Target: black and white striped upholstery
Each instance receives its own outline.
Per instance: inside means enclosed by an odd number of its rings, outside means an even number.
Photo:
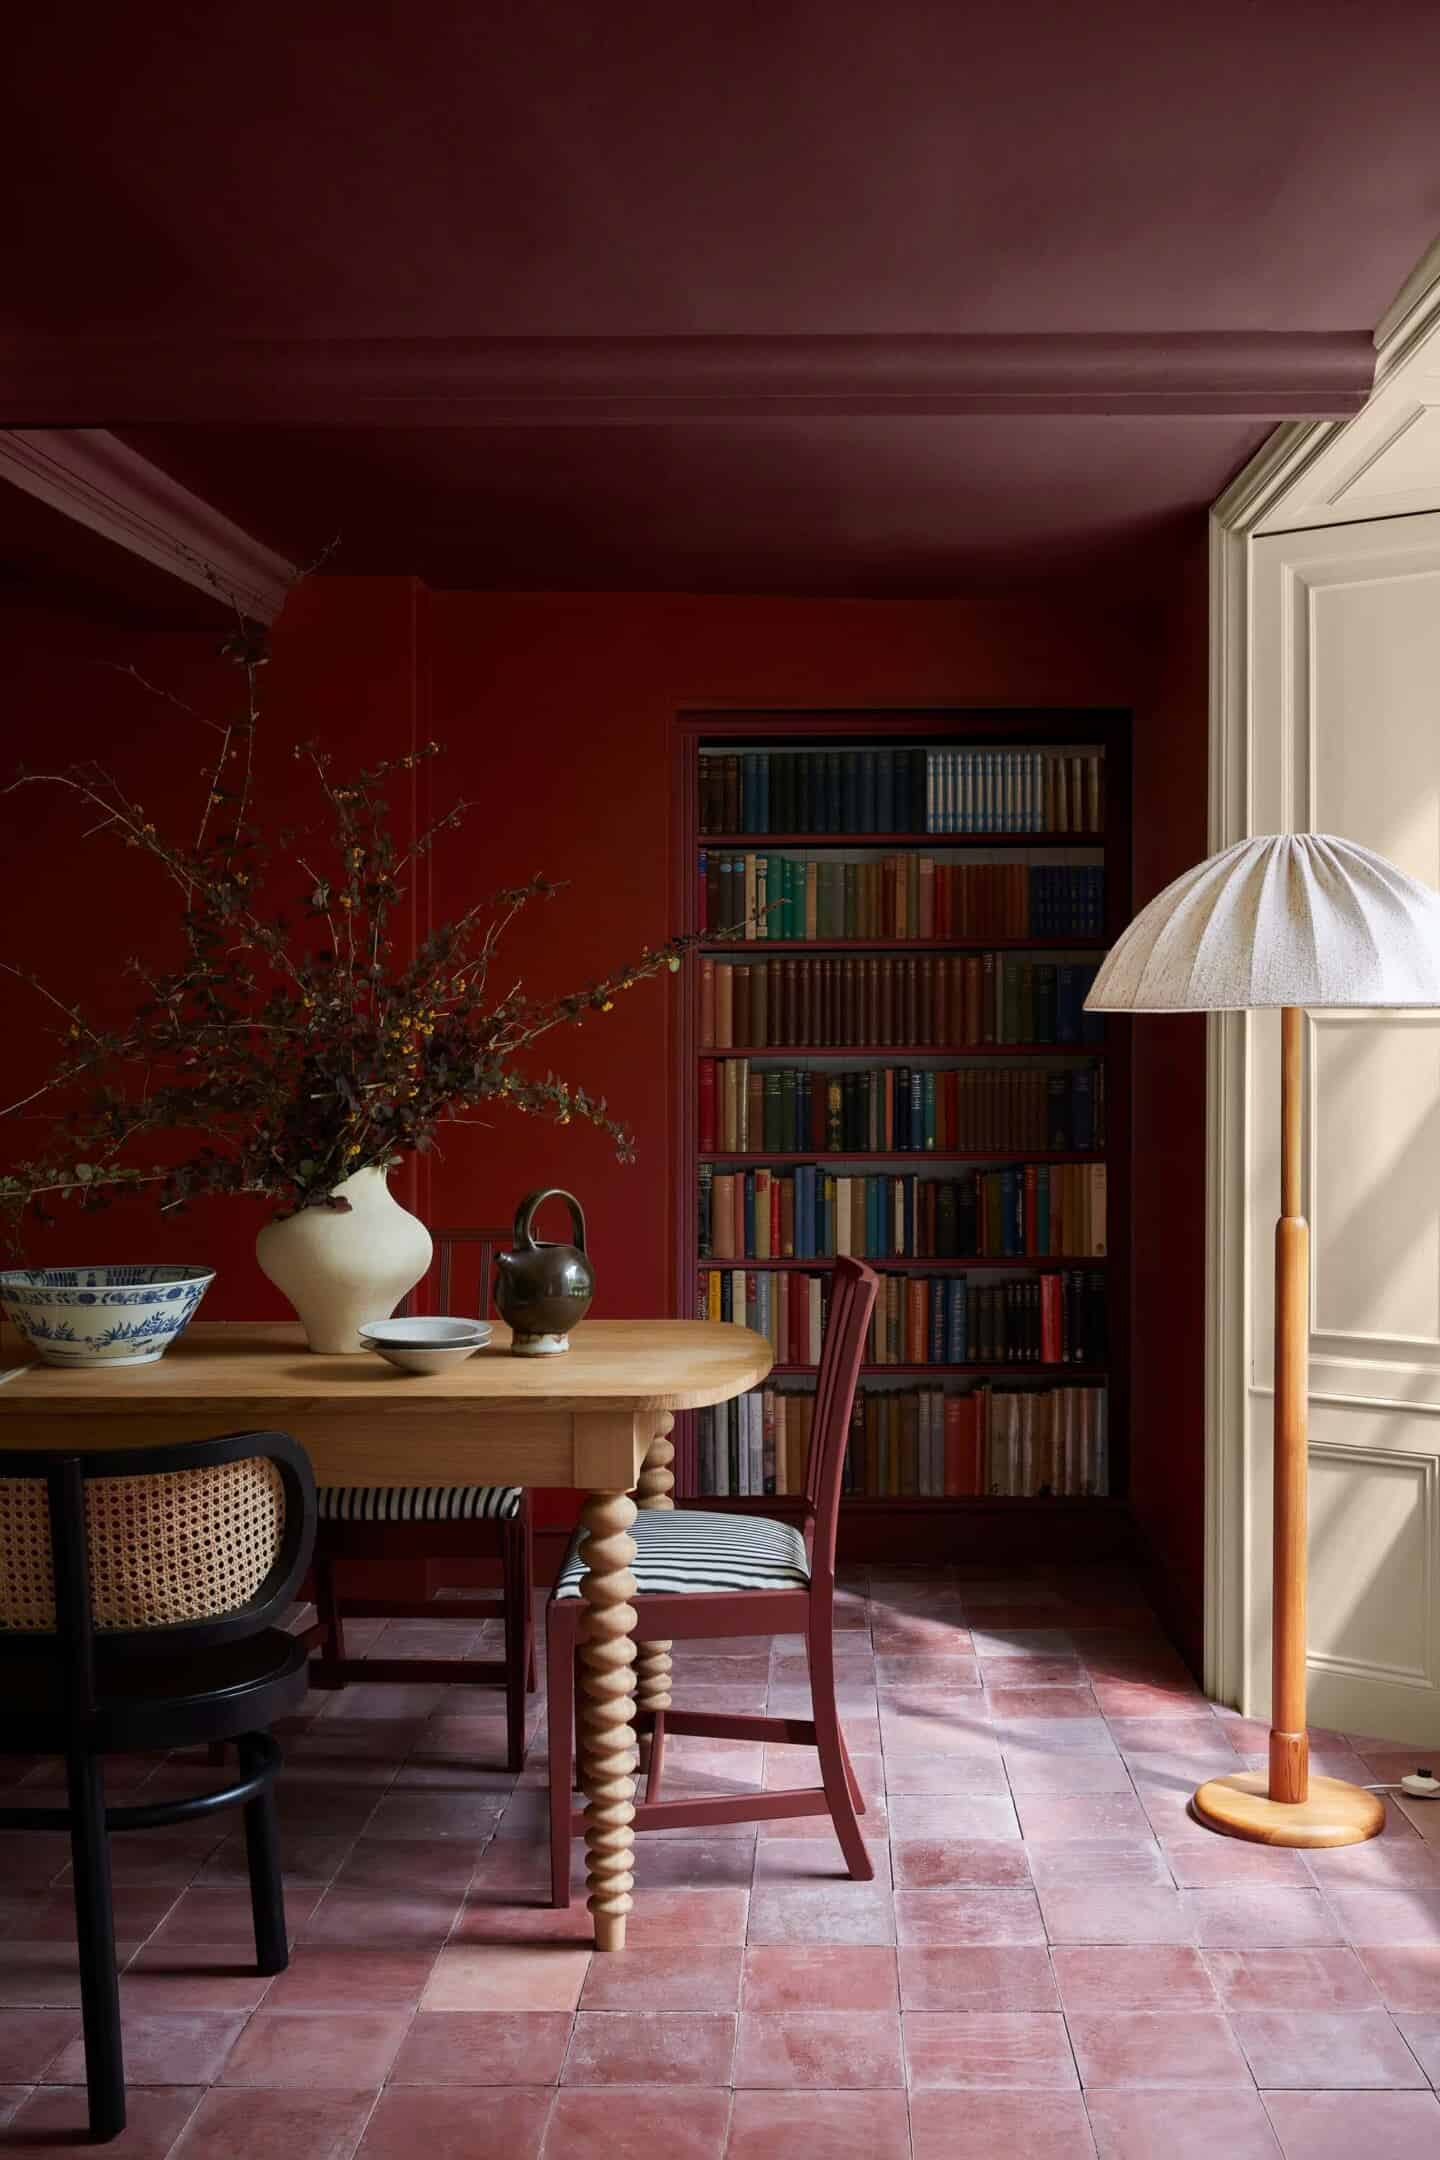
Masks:
[[[809,1585],[810,1571],[803,1536],[795,1526],[767,1518],[697,1511],[641,1510],[631,1530],[638,1551],[630,1566],[639,1594],[798,1589]],[[576,1598],[585,1569],[578,1535],[559,1574],[554,1594],[557,1599]]]
[[[391,1487],[321,1487],[316,1494],[320,1521],[398,1522],[449,1521],[514,1518],[520,1507],[523,1488],[504,1486],[439,1486]]]

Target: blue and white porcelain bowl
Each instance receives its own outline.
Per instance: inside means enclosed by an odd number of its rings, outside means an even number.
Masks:
[[[0,1271],[0,1308],[42,1361],[61,1366],[87,1367],[150,1362],[158,1359],[185,1328],[214,1277],[214,1270],[182,1263],[13,1269]]]

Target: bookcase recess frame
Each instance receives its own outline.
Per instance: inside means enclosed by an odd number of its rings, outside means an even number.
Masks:
[[[1110,1492],[1105,1496],[966,1496],[845,1494],[840,1507],[840,1551],[848,1560],[992,1558],[998,1563],[1110,1557],[1129,1550],[1131,1311],[1131,1026],[1108,1015],[1103,1042],[1084,1046],[1008,1045],[706,1046],[701,1041],[701,951],[683,959],[674,1082],[673,1310],[693,1316],[700,1273],[697,1194],[699,1162],[835,1165],[838,1170],[907,1168],[917,1174],[943,1165],[1098,1160],[1106,1164],[1106,1254],[1094,1257],[1057,1255],[947,1260],[917,1256],[870,1259],[877,1272],[939,1274],[1085,1266],[1105,1272],[1108,1356],[1104,1365],[867,1366],[865,1380],[979,1384],[985,1379],[1106,1384]],[[1132,887],[1131,714],[1123,708],[947,706],[927,707],[756,709],[690,706],[674,715],[672,731],[672,916],[687,933],[699,930],[697,863],[702,849],[947,855],[970,851],[1014,861],[1050,850],[1086,851],[1105,868],[1104,929],[1095,938],[978,936],[939,939],[726,939],[704,956],[714,958],[894,951],[916,956],[961,951],[1103,952],[1130,920]],[[1105,1069],[1105,1145],[1085,1157],[1028,1150],[702,1152],[699,1145],[699,1073],[704,1056],[761,1057],[801,1067],[877,1061],[949,1067],[982,1060],[1053,1060],[1082,1054]],[[896,747],[1097,750],[1104,754],[1101,833],[700,833],[699,785],[701,752]],[[676,1499],[697,1506],[794,1518],[800,1503],[792,1496],[699,1496],[695,1419],[690,1413],[676,1423]],[[828,1259],[745,1260],[744,1270],[824,1272]],[[776,1365],[776,1378],[809,1378],[814,1368]]]

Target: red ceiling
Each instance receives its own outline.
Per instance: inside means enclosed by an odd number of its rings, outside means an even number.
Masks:
[[[5,131],[13,168],[1,313],[18,341],[9,422],[38,424],[36,333],[74,338],[83,399],[87,337],[118,332],[156,339],[172,375],[205,386],[209,333],[256,338],[256,367],[283,385],[282,339],[771,337],[1153,333],[1351,333],[1371,328],[1440,224],[1433,84],[1440,78],[1440,10],[1412,0],[1212,0],[1204,9],[1160,10],[1149,0],[1014,0],[982,13],[955,0],[776,0],[663,7],[622,0],[461,5],[196,0],[165,27],[123,8],[35,11],[9,33],[9,67],[27,95]],[[420,571],[440,583],[650,584],[850,591],[934,591],[1074,560],[1117,565],[1207,501],[1286,405],[1146,419],[812,416],[412,428],[335,404],[328,427],[235,426],[220,394],[187,426],[100,389],[86,418],[136,431],[148,452],[273,542],[303,556],[339,529],[342,567]]]

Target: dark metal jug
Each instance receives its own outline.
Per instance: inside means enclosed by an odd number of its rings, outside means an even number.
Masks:
[[[555,1187],[527,1194],[518,1207],[514,1223],[514,1250],[495,1254],[495,1306],[513,1333],[512,1352],[519,1355],[549,1355],[569,1349],[568,1331],[582,1320],[594,1296],[594,1274],[585,1250],[585,1220],[576,1197]],[[576,1242],[572,1245],[538,1241],[532,1234],[532,1221],[540,1205],[552,1198],[563,1200],[569,1208]]]

